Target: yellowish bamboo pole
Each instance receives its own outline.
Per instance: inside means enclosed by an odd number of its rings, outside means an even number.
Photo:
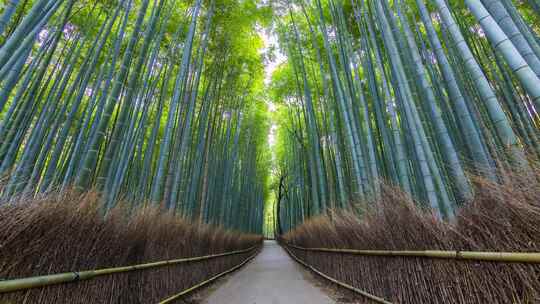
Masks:
[[[102,269],[73,272],[39,276],[17,279],[0,281],[0,294],[5,293],[29,289],[47,286],[80,281],[87,280],[100,276],[113,274],[147,269],[199,261],[240,254],[252,251],[260,245],[256,245],[247,249],[218,254],[197,257],[185,258],[161,261],[135,265]]]
[[[421,257],[443,259],[470,260],[480,261],[503,262],[528,263],[540,263],[540,253],[536,252],[526,253],[528,252],[490,252],[468,251],[454,251],[432,250],[423,250],[419,251],[407,250],[402,251],[384,250],[366,250],[344,249],[320,248],[307,248],[290,244],[285,244],[286,246],[300,250],[307,251],[317,252],[340,253],[357,255],[376,256],[405,257]]]
[[[306,263],[297,257],[291,252],[285,245],[284,247],[290,256],[299,263],[326,279],[340,286],[355,292],[365,297],[370,299],[375,302],[385,304],[391,304],[393,303],[384,299],[366,292],[353,286],[337,280],[325,274],[318,270],[314,267]]]
[[[164,304],[171,303],[183,296],[214,281],[219,278],[232,272],[235,271],[243,266],[254,258],[258,253],[259,252],[256,252],[241,263],[235,266],[228,270],[214,276],[209,279],[198,284],[192,287],[159,302],[159,304]]]

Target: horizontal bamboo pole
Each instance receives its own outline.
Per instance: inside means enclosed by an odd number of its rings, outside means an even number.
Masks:
[[[355,292],[365,297],[370,299],[375,302],[385,304],[391,304],[393,303],[384,299],[371,294],[355,287],[345,283],[337,280],[325,274],[318,270],[314,267],[308,264],[297,257],[285,246],[284,247],[285,249],[291,257],[299,263],[326,279],[340,286]]]
[[[320,248],[307,248],[290,244],[285,244],[285,245],[299,250],[317,252],[340,253],[357,255],[376,256],[407,257],[421,257],[443,259],[470,260],[480,261],[503,262],[528,263],[540,263],[540,253],[536,252],[531,253],[519,252],[490,252],[468,251],[454,251],[432,250],[413,251],[411,250],[400,251],[386,250],[366,250],[344,249]]]
[[[200,261],[249,252],[260,245],[256,245],[247,249],[218,254],[187,258],[168,260],[128,266],[108,268],[102,269],[63,273],[8,280],[0,281],[0,294],[5,293],[29,289],[47,286],[80,281],[87,280],[100,276],[126,272],[142,270],[146,269]]]
[[[164,304],[171,303],[176,300],[183,296],[212,282],[219,278],[232,272],[235,271],[243,266],[254,258],[258,253],[259,252],[256,252],[241,263],[235,266],[230,269],[223,272],[212,277],[211,278],[183,291],[168,298],[159,302],[159,304]]]

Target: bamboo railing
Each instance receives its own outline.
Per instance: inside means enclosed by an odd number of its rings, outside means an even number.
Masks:
[[[256,252],[253,254],[241,263],[235,266],[230,269],[223,272],[214,276],[209,279],[181,292],[163,300],[158,303],[160,304],[164,304],[171,303],[183,296],[214,281],[219,278],[230,273],[235,271],[243,266],[253,259],[258,253],[259,252]]]
[[[185,263],[195,262],[245,253],[252,251],[261,245],[256,245],[246,249],[217,254],[195,257],[169,260],[126,266],[110,268],[63,273],[15,279],[0,281],[0,294],[5,293],[30,289],[53,285],[89,280],[101,276],[127,272],[143,270],[153,268],[175,265]]]
[[[298,258],[289,248],[292,248],[303,251],[315,252],[336,253],[367,256],[400,257],[419,257],[439,259],[469,260],[474,261],[498,262],[517,263],[540,263],[540,253],[536,252],[490,252],[468,251],[423,250],[419,251],[409,250],[403,250],[399,251],[391,250],[367,250],[345,249],[321,248],[308,248],[282,242],[282,245],[291,257],[307,268],[326,279],[340,286],[350,290],[370,299],[375,302],[385,304],[392,304],[391,302],[333,278],[322,272]]]
[[[410,250],[402,250],[398,251],[390,250],[367,250],[345,249],[319,248],[308,248],[290,244],[285,244],[285,245],[299,250],[316,252],[339,253],[370,256],[405,257],[421,257],[443,259],[470,260],[480,261],[503,262],[528,263],[540,263],[540,253],[536,252],[532,252],[528,253],[524,252],[491,252],[469,251],[454,251],[432,250],[422,250],[418,251]]]
[[[320,271],[319,270],[303,261],[291,252],[288,246],[293,247],[290,245],[285,245],[283,246],[290,256],[299,263],[322,277],[340,286],[350,290],[370,299],[375,302],[383,304],[391,304],[393,303],[384,299],[366,292],[362,290],[340,281],[329,276]]]

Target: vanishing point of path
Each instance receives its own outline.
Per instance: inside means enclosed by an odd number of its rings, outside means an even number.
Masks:
[[[234,274],[222,285],[210,295],[204,303],[207,304],[281,304],[303,303],[316,304],[331,304],[336,303],[319,289],[308,281],[303,273],[303,269],[289,257],[285,251],[274,241],[265,241],[262,252],[244,268]]]

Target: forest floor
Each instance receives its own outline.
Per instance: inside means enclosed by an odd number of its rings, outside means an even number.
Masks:
[[[266,240],[262,251],[256,258],[241,270],[233,274],[223,281],[216,284],[207,291],[203,293],[201,303],[206,304],[226,304],[230,303],[241,304],[280,304],[299,303],[324,304],[353,303],[340,301],[343,297],[337,294],[333,289],[321,282],[291,259],[283,249],[274,241]]]

